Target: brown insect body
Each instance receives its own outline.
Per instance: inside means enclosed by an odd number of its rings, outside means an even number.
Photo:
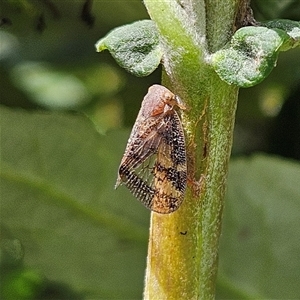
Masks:
[[[116,188],[120,185],[124,183],[127,187],[145,206],[153,211],[160,213],[170,213],[178,209],[183,200],[186,187],[187,172],[185,142],[184,135],[180,119],[174,107],[185,108],[180,99],[166,88],[159,85],[154,85],[149,88],[147,95],[144,98],[137,118],[128,141],[125,152],[120,165]]]

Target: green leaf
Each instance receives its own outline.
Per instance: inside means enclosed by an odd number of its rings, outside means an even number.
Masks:
[[[277,19],[279,20],[274,20],[263,23],[263,25],[267,27],[268,28],[276,28],[282,30],[288,34],[290,38],[285,41],[280,50],[281,51],[285,51],[300,45],[300,22],[298,21],[294,21],[282,19]]]
[[[135,76],[147,76],[153,72],[159,65],[162,57],[162,51],[159,44],[159,36],[154,22],[150,20],[144,20],[119,27],[113,30],[95,44],[98,53],[106,49],[108,49],[119,65]]]
[[[230,84],[234,84],[243,87],[249,87],[259,83],[268,76],[276,64],[278,54],[283,43],[289,40],[289,35],[279,29],[269,29],[265,27],[254,27],[244,27],[238,30],[233,36],[229,46],[225,49],[221,49],[212,55],[212,64],[221,79]]]
[[[49,114],[38,112],[15,111],[1,107],[1,187],[1,223],[11,234],[11,238],[19,240],[24,248],[24,266],[37,270],[49,279],[70,285],[78,292],[83,292],[93,299],[124,298],[131,299],[140,297],[142,293],[145,263],[149,213],[124,187],[114,190],[117,171],[128,137],[128,132],[112,132],[106,136],[102,136],[97,133],[89,120],[81,116],[59,114],[55,113]]]
[[[300,294],[299,280],[300,276],[300,241],[299,237],[300,219],[300,165],[294,162],[288,161],[275,157],[270,157],[263,155],[258,155],[251,158],[237,159],[232,161],[229,170],[229,183],[224,215],[223,230],[221,238],[218,278],[218,299],[297,299]]]

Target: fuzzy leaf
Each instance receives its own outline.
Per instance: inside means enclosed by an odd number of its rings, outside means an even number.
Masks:
[[[285,42],[289,40],[289,35],[282,30],[278,29],[269,29],[265,27],[243,27],[235,33],[228,47],[217,52],[212,55],[212,65],[222,80],[230,84],[234,84],[243,87],[249,87],[257,84],[267,77],[276,64],[277,59],[280,48]]]
[[[158,66],[162,57],[162,52],[159,43],[159,35],[154,22],[150,20],[144,20],[119,27],[113,30],[95,44],[98,53],[106,49],[108,49],[119,65],[135,76],[147,76],[153,72]]]
[[[283,20],[279,19],[280,20],[275,20],[269,21],[263,24],[265,26],[268,28],[272,29],[276,28],[282,30],[288,34],[290,38],[285,41],[285,42],[280,49],[280,51],[285,51],[300,45],[300,22],[298,21],[294,21],[282,19]]]

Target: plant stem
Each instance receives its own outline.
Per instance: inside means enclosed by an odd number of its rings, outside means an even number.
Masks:
[[[218,15],[209,20],[204,16],[211,16],[218,8],[218,1],[190,1],[186,0],[178,1],[162,0],[158,1],[143,0],[153,21],[155,21],[161,36],[161,43],[164,49],[164,63],[165,73],[163,79],[163,83],[171,88],[173,92],[179,95],[189,108],[182,116],[186,137],[188,164],[188,188],[184,202],[177,212],[167,215],[152,213],[150,230],[144,299],[214,299],[218,259],[218,248],[229,158],[231,149],[234,122],[238,91],[237,87],[230,86],[221,81],[209,65],[209,58],[208,49],[216,49],[227,40],[232,29],[237,2],[224,0],[219,8]],[[227,16],[223,15],[225,5]]]

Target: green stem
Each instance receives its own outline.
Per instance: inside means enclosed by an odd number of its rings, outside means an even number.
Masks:
[[[230,86],[221,81],[209,65],[209,58],[208,49],[214,49],[229,37],[234,19],[236,5],[235,1],[222,1],[221,7],[217,10],[219,1],[181,1],[159,0],[161,1],[143,0],[151,17],[156,23],[161,36],[161,43],[164,48],[164,65],[165,71],[163,83],[171,88],[173,92],[179,95],[189,108],[182,116],[186,137],[188,161],[188,188],[184,202],[179,210],[169,215],[160,215],[152,212],[144,297],[147,299],[214,299],[218,257],[218,248],[229,158],[231,149],[234,122],[238,91],[237,87]],[[228,12],[227,4],[231,9],[229,15],[224,17],[222,8],[225,5]],[[212,20],[204,19],[214,11],[218,11],[218,16],[213,16]],[[212,28],[218,28],[217,33]]]

